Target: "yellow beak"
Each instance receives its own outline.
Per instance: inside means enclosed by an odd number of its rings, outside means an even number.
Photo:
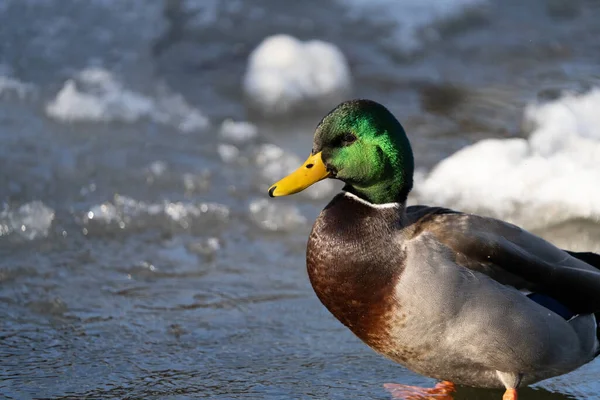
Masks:
[[[309,156],[302,166],[284,178],[272,185],[269,189],[269,197],[276,197],[289,195],[297,193],[305,189],[313,184],[330,176],[330,174],[322,160],[321,153],[322,152]]]

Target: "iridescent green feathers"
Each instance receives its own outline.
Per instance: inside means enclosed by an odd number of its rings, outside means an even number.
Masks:
[[[375,204],[405,201],[413,185],[414,160],[410,143],[402,126],[397,120],[384,106],[369,100],[352,100],[341,104],[322,119],[315,132],[313,152],[322,151],[323,162],[335,172],[337,178],[348,184],[345,189]]]

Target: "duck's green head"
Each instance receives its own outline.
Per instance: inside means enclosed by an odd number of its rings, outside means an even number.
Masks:
[[[311,155],[299,169],[271,186],[268,193],[272,197],[283,196],[296,193],[325,178],[333,178],[341,180],[346,183],[344,190],[351,192],[372,203],[379,204],[394,202],[403,202],[412,188],[414,167],[413,155],[409,141],[402,126],[394,116],[382,105],[370,100],[352,100],[340,104],[323,119],[316,128]]]

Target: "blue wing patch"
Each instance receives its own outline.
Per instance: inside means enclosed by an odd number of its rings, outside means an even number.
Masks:
[[[544,307],[550,310],[564,318],[565,320],[569,320],[576,315],[564,305],[553,298],[542,294],[536,293],[531,293],[527,295],[530,299]]]

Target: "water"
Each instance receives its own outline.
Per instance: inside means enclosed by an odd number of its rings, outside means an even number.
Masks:
[[[449,205],[510,219],[567,248],[600,251],[599,198],[593,182],[598,170],[585,160],[597,159],[600,137],[595,112],[598,102],[589,90],[600,85],[598,69],[600,3],[591,0],[479,1],[409,2],[341,0],[285,3],[274,1],[3,0],[0,4],[0,362],[0,394],[8,399],[111,398],[180,399],[193,398],[388,399],[383,382],[431,385],[432,381],[409,372],[371,352],[328,314],[315,297],[305,272],[304,251],[310,224],[340,185],[326,182],[290,199],[265,200],[267,185],[303,160],[310,148],[312,130],[327,108],[324,102],[284,115],[267,115],[243,93],[248,55],[266,36],[281,33],[333,43],[343,53],[352,74],[352,97],[369,97],[384,103],[402,120],[414,144],[421,186],[409,201]],[[597,398],[597,361],[579,371],[522,391],[523,399]],[[493,196],[475,191],[471,165],[488,161],[471,145],[483,139],[499,139],[492,149],[498,162],[488,164]],[[505,140],[531,141],[516,161],[512,173],[528,185],[503,179],[502,157],[516,157]],[[461,388],[456,399],[499,399],[499,392]],[[575,189],[569,190],[563,172],[527,166],[569,165]],[[464,183],[448,184],[439,178],[458,170]],[[570,135],[556,141],[551,127],[557,125]],[[451,155],[464,148],[472,153],[460,157]],[[552,101],[548,109],[535,104]],[[544,150],[544,142],[558,147]]]

